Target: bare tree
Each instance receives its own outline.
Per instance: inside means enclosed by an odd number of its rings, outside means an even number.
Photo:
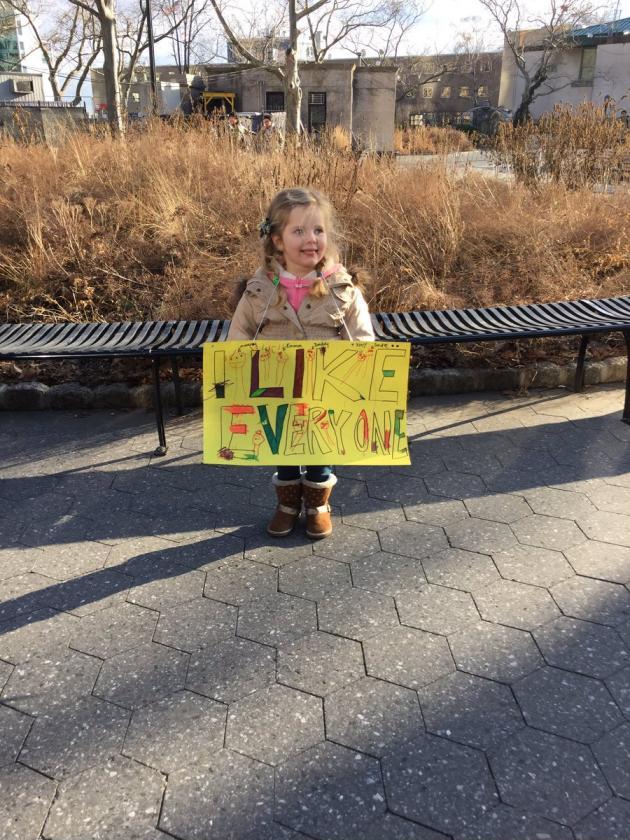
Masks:
[[[44,61],[55,101],[62,101],[69,90],[74,90],[72,104],[78,105],[81,101],[81,89],[100,50],[100,39],[96,30],[93,17],[84,10],[77,7],[58,9],[52,16],[46,4],[32,0],[4,0],[5,6],[22,16],[33,33],[37,49]]]
[[[207,62],[218,55],[218,42],[212,43],[208,36],[214,27],[210,11],[210,0],[158,0],[155,11],[165,22],[170,33],[167,37],[170,42],[174,61],[180,72],[188,73],[192,65],[202,61]]]
[[[521,101],[513,116],[514,125],[523,124],[529,117],[529,108],[535,99],[567,85],[570,81],[554,78],[556,62],[560,54],[575,45],[572,34],[573,30],[590,22],[600,9],[588,0],[550,0],[545,15],[523,18],[520,0],[478,0],[490,14],[502,32],[506,48],[512,56],[519,74],[524,81],[524,89]]]
[[[287,132],[299,134],[301,129],[300,117],[302,96],[298,56],[298,43],[300,35],[306,32],[310,38],[314,61],[323,61],[332,48],[352,45],[352,52],[360,52],[356,47],[369,32],[373,35],[378,31],[383,37],[380,45],[383,56],[387,48],[399,43],[402,36],[401,26],[405,33],[411,24],[418,21],[423,9],[417,4],[419,0],[339,0],[285,0],[280,7],[282,24],[288,29],[286,59],[283,65],[259,57],[248,47],[238,25],[230,20],[222,0],[210,0],[219,21],[233,47],[252,65],[265,68],[282,81],[285,93],[285,107],[287,115]]]
[[[103,71],[105,81],[108,121],[113,134],[118,137],[124,133],[124,128],[119,77],[119,58],[117,38],[116,17],[116,7],[115,0],[68,0],[71,4],[91,15],[98,27],[100,35],[103,58]]]

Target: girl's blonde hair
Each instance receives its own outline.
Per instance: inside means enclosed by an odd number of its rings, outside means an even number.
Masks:
[[[283,262],[282,255],[277,249],[273,241],[273,235],[281,235],[288,221],[291,211],[297,207],[313,207],[318,209],[322,215],[327,237],[327,246],[325,254],[314,269],[320,272],[327,260],[338,261],[339,255],[335,240],[334,212],[329,200],[316,190],[296,187],[279,191],[270,203],[264,224],[263,249],[264,267],[269,272],[274,273],[274,262]],[[320,297],[328,293],[328,287],[320,277],[312,286],[310,294],[316,297]]]

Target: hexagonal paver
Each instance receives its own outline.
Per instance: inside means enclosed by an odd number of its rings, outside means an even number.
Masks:
[[[244,605],[239,610],[237,632],[239,636],[271,645],[281,645],[317,630],[317,619],[315,603],[297,597],[280,593],[275,593]]]
[[[606,680],[606,684],[612,695],[615,700],[626,717],[630,718],[630,667],[625,667]]]
[[[155,610],[162,611],[179,604],[183,604],[201,596],[204,590],[205,573],[197,571],[190,571],[176,563],[164,563],[157,569],[144,570],[143,573],[134,576],[134,583],[129,592],[127,598],[129,602]]]
[[[508,549],[516,543],[516,539],[510,527],[504,523],[474,518],[447,525],[445,529],[450,542],[453,547],[483,554],[489,554]]]
[[[59,580],[64,580],[102,568],[105,564],[112,547],[93,541],[86,541],[59,545],[44,546],[40,557],[32,564],[32,571]]]
[[[448,637],[454,659],[458,668],[469,673],[504,682],[510,682],[529,673],[542,664],[540,655],[529,633],[512,628],[491,624],[487,622],[480,622],[468,626]]]
[[[515,735],[488,757],[503,801],[525,811],[571,825],[606,801],[610,796],[610,790],[588,747],[545,733],[526,728]]]
[[[24,766],[17,764],[0,769],[0,789],[2,793],[0,800],[0,831],[4,840],[37,840],[41,835],[41,831],[56,790],[56,783]]]
[[[467,745],[484,749],[495,746],[507,737],[524,726],[523,718],[508,687],[473,675],[455,672],[419,689],[418,694],[427,730],[433,734],[449,738]]]
[[[593,505],[585,495],[575,492],[547,487],[536,487],[525,491],[527,501],[535,513],[554,517],[565,518],[574,520],[592,513],[596,510]]]
[[[357,557],[380,550],[379,536],[374,532],[355,528],[336,521],[334,527],[333,532],[331,536],[314,544],[313,549],[315,554],[334,560],[348,562]]]
[[[601,541],[630,547],[630,515],[626,514],[599,511],[579,519],[579,525],[589,538]]]
[[[222,704],[189,691],[179,691],[171,695],[134,711],[125,739],[123,754],[136,759],[142,763],[168,773],[192,763],[210,764],[213,755],[223,747],[224,742],[227,708]]]
[[[362,840],[407,840],[444,840],[444,835],[433,830],[388,812],[384,816],[375,818],[361,833]],[[300,838],[305,836],[300,834]]]
[[[0,661],[0,693],[1,693],[13,670],[13,666],[7,662]]]
[[[368,494],[371,499],[378,499],[405,505],[421,504],[426,501],[428,494],[422,478],[415,474],[410,476],[391,473],[387,475],[367,482]],[[437,471],[443,471],[443,466],[440,462],[436,463]],[[414,474],[416,468],[414,463]]]
[[[416,522],[407,522],[397,526],[380,530],[379,535],[381,545],[383,550],[393,553],[421,559],[449,546],[443,528],[426,525]]]
[[[20,664],[36,656],[58,652],[60,656],[67,652],[68,642],[74,631],[79,625],[80,619],[67,613],[63,613],[44,606],[12,618],[0,625],[0,658],[14,664]]]
[[[57,610],[69,612],[78,616],[84,616],[123,602],[133,581],[131,577],[108,568],[104,568],[79,577],[50,585],[39,593],[38,598],[41,603]]]
[[[552,622],[533,630],[533,634],[540,649],[548,664],[598,678],[607,678],[630,662],[630,653],[617,633],[611,628],[567,617],[560,617]]]
[[[459,835],[458,840],[507,840],[531,840],[535,838],[547,840],[573,840],[573,834],[570,828],[536,815],[518,810],[509,806],[501,804],[466,829]]]
[[[360,641],[388,628],[396,627],[399,623],[394,601],[391,597],[358,589],[352,588],[326,598],[319,602],[317,608],[319,628],[324,631]]]
[[[403,507],[406,518],[411,521],[442,527],[448,524],[469,518],[468,510],[462,501],[431,494],[427,494],[425,500],[419,504],[413,504],[405,503]]]
[[[33,611],[38,607],[42,606],[41,600],[42,594],[47,592],[51,584],[55,583],[45,576],[28,573],[8,578],[0,582],[0,622],[4,622],[14,616]]]
[[[31,715],[50,713],[53,708],[62,707],[91,692],[95,684],[101,664],[97,659],[68,650],[34,657],[25,663],[15,667],[2,693],[2,701]]]
[[[319,631],[295,640],[282,647],[278,653],[277,678],[282,683],[315,694],[323,696],[363,677],[365,673],[362,650],[359,643]]]
[[[245,549],[245,559],[255,562],[267,564],[274,567],[280,567],[313,554],[312,545],[305,541],[299,530],[296,526],[296,532],[280,540],[270,539],[265,530],[261,532],[246,538]],[[268,513],[271,517],[271,509]]]
[[[73,649],[102,658],[107,658],[142,644],[150,642],[158,620],[158,614],[153,611],[126,602],[94,613],[82,618],[77,630],[70,639],[70,645]]]
[[[425,483],[430,493],[440,496],[444,496],[459,500],[471,497],[478,497],[483,495],[487,492],[485,483],[478,476],[449,470],[449,471],[431,475],[425,478]]]
[[[604,485],[589,492],[589,498],[595,507],[603,511],[625,514],[630,510],[630,488],[608,486]]]
[[[396,627],[364,642],[367,674],[410,688],[416,688],[425,685],[454,670],[454,664],[446,641],[443,637],[412,628],[404,627]]]
[[[479,614],[470,593],[431,584],[423,587],[417,592],[399,593],[395,599],[402,624],[446,636],[468,624],[479,621]]]
[[[209,646],[223,640],[234,636],[236,628],[237,611],[235,607],[205,598],[198,598],[190,602],[173,607],[161,613],[154,636],[154,641],[185,651],[191,652],[200,648]]]
[[[44,836],[53,840],[67,840],[71,837],[143,837],[149,834],[158,817],[162,795],[163,781],[160,774],[131,760],[119,756],[85,771],[62,782],[45,825]]]
[[[474,598],[482,618],[489,621],[525,630],[529,630],[559,616],[560,611],[546,589],[512,581],[500,580],[490,586],[475,593]]]
[[[233,638],[192,654],[186,681],[186,687],[224,703],[231,703],[274,682],[276,670],[276,652],[274,648],[244,639]]]
[[[590,541],[575,548],[570,549],[565,552],[567,558],[573,568],[578,574],[597,579],[623,584],[630,584],[630,547],[595,541]]]
[[[512,524],[512,528],[516,537],[521,544],[562,551],[585,542],[584,532],[572,521],[551,516],[535,514]]]
[[[370,677],[366,677],[326,697],[324,704],[327,739],[378,757],[397,749],[411,738],[425,730],[416,694],[411,690]]]
[[[194,765],[170,773],[159,825],[164,830],[191,840],[252,840],[265,836],[273,821],[273,768],[240,754],[225,749],[214,755],[209,767]]]
[[[21,762],[51,777],[59,779],[74,775],[115,755],[120,751],[130,715],[128,711],[93,696],[87,696],[66,706],[53,707],[50,712],[41,714],[35,722],[20,755]]]
[[[131,709],[139,707],[169,694],[183,687],[189,660],[189,655],[154,643],[150,643],[117,655],[105,661],[100,673],[94,689],[94,694]]]
[[[281,592],[313,600],[319,600],[329,594],[333,594],[343,587],[351,585],[350,568],[347,564],[314,554],[283,567],[279,573],[279,588]]]
[[[394,595],[399,592],[421,588],[426,581],[422,563],[416,559],[399,556],[384,552],[380,552],[353,560],[351,565],[353,586],[385,594]]]
[[[466,499],[465,505],[473,518],[509,524],[532,514],[532,509],[522,497],[508,494],[498,494]]]
[[[630,592],[623,585],[576,576],[551,588],[551,593],[565,615],[612,626],[620,625],[630,618]]]
[[[500,579],[498,572],[491,558],[484,555],[451,547],[423,559],[423,564],[427,579],[430,583],[462,590],[474,592],[487,586]]]
[[[338,745],[327,742],[310,749],[284,763],[277,769],[276,788],[276,818],[281,822],[307,834],[338,840],[363,836],[363,829],[385,814],[386,804],[378,760]]]
[[[363,528],[367,530],[379,530],[405,523],[405,517],[402,509],[399,504],[382,500],[370,499],[362,499],[341,505],[343,523],[349,526]]]
[[[384,758],[382,764],[389,807],[392,811],[449,834],[463,831],[468,824],[474,822],[488,809],[498,803],[497,793],[484,756],[476,750],[430,735],[424,735],[410,741],[402,748]]]
[[[628,826],[630,822],[630,802],[616,797],[608,801],[594,812],[579,822],[575,829],[576,840],[599,840],[604,837],[608,840],[624,840],[628,835]]]
[[[547,587],[559,582],[573,575],[573,570],[561,552],[527,545],[515,545],[510,548],[492,555],[494,562],[503,578],[537,586]],[[583,545],[574,551],[583,549]]]
[[[204,593],[206,597],[237,606],[271,594],[277,591],[278,572],[273,568],[259,563],[254,563],[247,560],[229,560],[217,564],[207,572]]]
[[[598,739],[602,734],[619,725],[623,720],[618,708],[603,684],[591,678],[550,667],[544,667],[513,684],[513,689],[527,723],[533,727],[577,741],[588,743]]]
[[[322,700],[283,685],[272,685],[230,705],[227,723],[226,742],[227,747],[274,766],[324,739],[324,726]]]
[[[599,762],[600,766],[615,794],[630,799],[630,777],[628,773],[628,768],[630,764],[630,723],[626,723],[606,735],[593,746],[593,752]]]
[[[16,759],[33,722],[32,718],[16,709],[0,704],[0,767],[5,765],[12,764]]]

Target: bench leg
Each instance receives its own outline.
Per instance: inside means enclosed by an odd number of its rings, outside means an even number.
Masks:
[[[630,331],[622,331],[625,339],[627,351],[627,365],[626,386],[624,407],[622,417],[622,421],[630,425]]]
[[[585,355],[590,336],[584,334],[581,338],[575,374],[574,387],[574,392],[581,393],[584,388],[584,379],[585,373],[584,369],[585,363]]]
[[[184,412],[183,407],[181,388],[181,382],[179,374],[179,367],[177,357],[173,356],[171,358],[171,364],[175,393],[178,415],[182,416]]]
[[[153,364],[154,392],[154,408],[156,417],[159,445],[154,451],[154,456],[164,456],[167,452],[162,403],[160,385],[160,363],[161,361],[159,357],[153,357]]]

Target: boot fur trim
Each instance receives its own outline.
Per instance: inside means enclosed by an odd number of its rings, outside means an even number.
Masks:
[[[323,482],[316,482],[310,481],[305,478],[302,478],[302,483],[304,486],[319,489],[327,488],[331,488],[335,486],[337,482],[337,478],[335,474],[331,474],[327,480]]]
[[[290,486],[296,485],[301,483],[300,479],[288,480],[280,480],[275,472],[272,477],[272,484],[277,487]]]

